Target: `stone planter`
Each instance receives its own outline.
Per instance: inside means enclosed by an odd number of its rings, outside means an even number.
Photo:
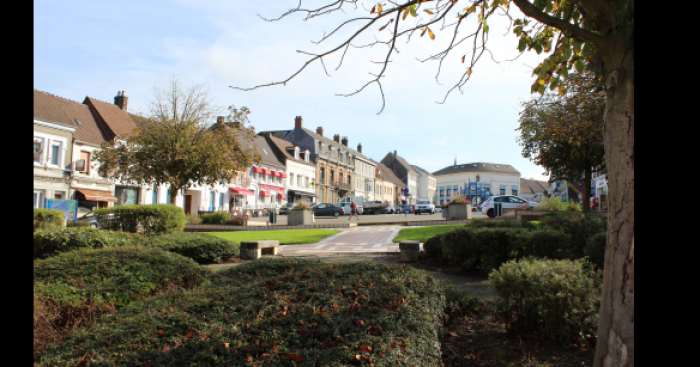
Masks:
[[[446,219],[449,217],[449,207],[447,208],[443,208],[441,209],[442,217]]]
[[[312,213],[308,210],[293,209],[289,211],[288,220],[288,225],[292,226],[293,225],[309,225],[313,223]]]
[[[448,213],[447,220],[463,220],[472,219],[471,204],[451,204],[448,209]]]

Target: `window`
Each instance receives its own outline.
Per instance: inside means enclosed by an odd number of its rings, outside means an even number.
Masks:
[[[290,178],[289,182],[290,186],[294,185],[294,174],[292,173],[291,172],[289,176]]]
[[[325,167],[321,167],[320,170],[320,178],[321,184],[325,184]]]
[[[347,181],[348,184],[351,184],[351,176],[352,175],[348,174]]]
[[[310,184],[309,181],[309,177],[305,177],[305,187],[308,188],[309,188]]]
[[[500,195],[506,195],[506,189],[501,188],[500,191]]]
[[[304,160],[306,160],[304,161],[308,163],[309,161],[309,157],[310,153],[307,149],[305,152]]]
[[[297,186],[301,187],[301,176],[299,175],[297,175]]]
[[[224,205],[224,194],[220,194],[219,197],[219,208],[222,209],[223,209]]]
[[[79,172],[84,172],[84,173],[89,175],[90,171],[90,156],[91,156],[90,152],[81,151],[80,154],[80,159],[84,160],[85,163],[84,166],[83,170]]]
[[[334,170],[331,170],[330,173],[330,184],[332,185],[334,182]]]
[[[447,188],[446,191],[446,196],[451,196],[451,188]]]
[[[34,208],[42,208],[43,206],[43,191],[35,190],[33,194],[34,196]]]
[[[510,197],[508,198],[510,203],[524,203],[525,201],[517,197]]]
[[[518,190],[513,189],[512,192],[513,195],[518,195]]]
[[[44,138],[38,137],[34,137],[34,150],[36,155],[36,159],[34,161],[38,163],[42,163],[42,156],[46,153],[43,150]]]
[[[157,203],[158,192],[157,188],[154,188],[152,198],[152,203],[155,204]]]
[[[50,156],[49,161],[51,165],[59,166],[61,161],[61,142],[53,142],[51,143],[50,152]]]

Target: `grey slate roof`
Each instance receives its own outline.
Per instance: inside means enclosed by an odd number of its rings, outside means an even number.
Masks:
[[[313,131],[303,127],[301,128],[315,139],[322,142],[327,145],[337,148],[337,147],[341,147],[358,157],[368,161],[372,160],[360,153],[354,149],[345,146],[340,143],[333,140],[320,135]]]
[[[413,168],[417,171],[421,171],[425,173],[426,175],[431,176],[433,175],[427,170],[416,165],[412,165]]]
[[[387,166],[381,163],[378,163],[378,167],[380,170],[380,174],[382,179],[386,181],[390,182],[401,187],[406,187],[406,184],[399,179]]]
[[[510,173],[520,175],[520,172],[508,164],[480,162],[472,162],[463,164],[451,165],[432,173],[433,176],[440,176],[454,173],[475,172],[487,172]]]
[[[283,139],[286,134],[290,132],[290,130],[270,130],[268,131],[261,131],[256,134],[261,136],[265,135],[269,133],[270,134],[274,137],[279,139]]]

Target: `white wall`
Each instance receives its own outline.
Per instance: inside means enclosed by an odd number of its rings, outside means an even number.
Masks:
[[[316,178],[316,166],[303,164],[287,158],[286,163],[286,173],[288,177],[284,181],[285,192],[289,199],[289,194],[287,190],[290,190],[301,193],[315,194],[315,186],[311,185],[310,182],[315,182]],[[297,177],[301,176],[301,186],[297,184]],[[307,177],[309,183],[307,187]],[[292,182],[292,173],[294,177]]]
[[[440,196],[439,191],[441,186],[452,186],[457,185],[462,189],[466,181],[468,186],[470,180],[475,181],[477,175],[480,175],[480,184],[490,184],[490,191],[492,195],[500,195],[500,185],[506,185],[506,195],[512,195],[512,186],[518,186],[518,196],[521,192],[520,183],[520,175],[518,174],[499,173],[489,172],[469,172],[467,173],[457,173],[453,174],[436,176],[436,188],[438,191],[438,201]],[[453,197],[459,194],[453,193],[449,196]],[[446,193],[442,196],[447,196]]]

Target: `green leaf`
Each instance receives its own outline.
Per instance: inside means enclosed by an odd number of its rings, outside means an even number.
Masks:
[[[524,52],[526,48],[527,44],[526,39],[523,37],[521,37],[519,42],[518,49],[520,52]]]
[[[553,91],[557,86],[559,82],[559,80],[557,79],[551,79],[549,87],[550,91]]]
[[[410,14],[414,17],[417,17],[416,8],[416,7],[417,6],[413,5],[409,7]]]
[[[535,50],[537,54],[541,54],[541,53],[543,49],[542,45],[539,43],[535,45]]]
[[[575,66],[577,70],[579,73],[583,73],[585,66],[585,65],[581,60],[577,60],[575,63]]]
[[[488,25],[486,24],[484,24],[483,29],[484,29],[484,33],[488,33],[489,29]]]

